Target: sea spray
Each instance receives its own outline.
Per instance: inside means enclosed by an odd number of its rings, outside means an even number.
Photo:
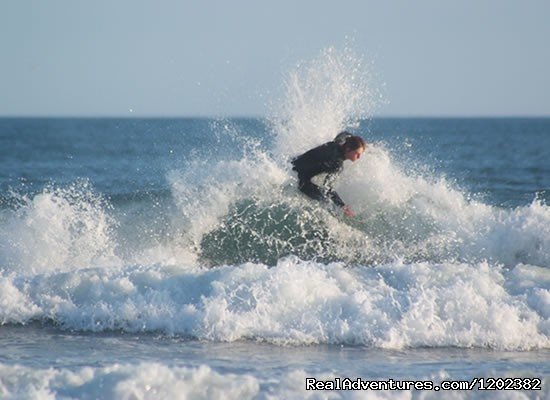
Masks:
[[[330,47],[321,52],[318,57],[307,63],[301,63],[287,74],[284,84],[284,96],[278,104],[274,104],[270,121],[275,138],[274,153],[283,159],[296,155],[327,141],[331,140],[339,131],[356,127],[361,119],[372,117],[375,110],[383,101],[380,89],[374,82],[374,75],[366,61],[349,48],[340,50]]]
[[[110,205],[102,195],[96,193],[88,180],[80,180],[63,189],[52,184],[35,194],[13,194],[17,204],[14,208],[2,210],[0,237],[0,268],[36,273],[94,266],[118,265],[120,261],[115,253],[114,229],[117,223],[109,212]]]

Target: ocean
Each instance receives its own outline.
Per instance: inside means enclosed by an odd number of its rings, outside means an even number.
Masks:
[[[310,70],[291,76],[278,111],[266,118],[0,118],[0,399],[400,399],[465,398],[542,399],[550,397],[550,118],[382,118],[357,112],[368,107],[371,93],[359,84],[345,85],[331,63],[318,81]],[[307,149],[327,141],[344,128],[362,136],[369,143],[363,157],[355,163],[346,162],[335,188],[358,215],[350,219],[331,207],[301,196],[289,160]],[[327,76],[337,83],[323,90]]]

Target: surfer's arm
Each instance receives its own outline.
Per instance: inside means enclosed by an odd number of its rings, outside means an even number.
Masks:
[[[322,201],[332,201],[336,205],[343,208],[345,213],[348,208],[337,192],[331,189],[322,188],[312,182],[308,179],[300,179],[299,184],[299,189],[305,194],[309,197],[315,200]]]
[[[340,168],[334,167],[332,173],[327,174],[324,180],[323,184],[326,189],[326,194],[329,199],[336,205],[340,207],[345,207],[345,203],[336,191],[332,189],[334,182],[336,178],[340,172]]]
[[[346,205],[340,197],[337,192],[331,190],[328,194],[329,198],[331,199],[333,203],[342,208],[343,208],[343,211],[346,216],[351,217],[355,216],[355,214],[348,205]]]
[[[335,204],[340,207],[345,207],[345,203],[344,202],[336,191],[332,190],[329,190],[327,194],[328,198]]]
[[[355,216],[355,214],[348,205],[346,205],[337,192],[331,189],[327,190],[327,197],[336,205],[342,208],[344,213],[347,217],[351,217]],[[330,188],[332,184],[335,174],[329,174],[325,179],[325,185]]]
[[[318,186],[312,182],[308,179],[304,179],[300,178],[299,181],[299,190],[306,195],[312,199],[319,201],[327,201],[324,191]]]

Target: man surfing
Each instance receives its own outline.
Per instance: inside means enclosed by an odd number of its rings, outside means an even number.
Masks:
[[[333,181],[342,170],[344,161],[347,160],[354,162],[359,159],[364,152],[366,147],[364,140],[361,137],[353,135],[345,131],[337,135],[334,140],[314,148],[297,157],[292,160],[293,168],[298,174],[299,190],[312,199],[325,202],[330,200],[336,205],[343,208],[344,214],[349,217],[356,215],[350,208],[332,188]],[[311,181],[312,178],[323,173],[327,174],[322,188]]]

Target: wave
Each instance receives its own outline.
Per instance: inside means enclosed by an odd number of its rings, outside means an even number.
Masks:
[[[224,189],[226,195],[207,195],[214,200],[205,213],[213,217],[215,209],[220,213],[211,224],[205,225],[203,218],[199,222],[201,229],[195,240],[203,265],[235,264],[247,261],[256,261],[273,265],[280,257],[292,255],[324,262],[343,261],[352,264],[375,265],[400,260],[404,262],[479,262],[484,260],[512,267],[519,263],[550,267],[550,208],[537,199],[529,205],[512,209],[493,207],[471,200],[444,180],[432,181],[420,176],[407,176],[392,163],[385,151],[371,148],[363,164],[364,168],[345,172],[337,189],[352,204],[358,215],[352,219],[343,217],[339,211],[323,207],[300,196],[291,175],[280,187],[274,185],[263,193],[255,193],[256,183],[249,185],[241,181],[243,191],[236,195],[233,189]],[[278,170],[282,177],[285,170]],[[201,209],[197,204],[192,210]]]
[[[313,64],[289,76],[287,101],[269,125],[272,133],[268,141],[242,130],[229,121],[211,125],[218,136],[226,138],[223,146],[208,145],[189,152],[180,168],[173,169],[166,177],[167,191],[108,199],[85,180],[65,187],[48,186],[36,194],[11,194],[0,212],[0,323],[22,324],[38,321],[81,331],[122,330],[132,332],[153,332],[219,341],[252,340],[284,344],[337,343],[387,348],[456,346],[508,349],[548,348],[550,338],[550,207],[539,200],[515,209],[494,207],[475,200],[447,180],[394,161],[391,150],[372,142],[359,162],[346,166],[335,187],[359,215],[349,220],[338,211],[304,198],[296,189],[295,177],[289,169],[288,159],[312,145],[328,140],[340,129],[357,126],[378,95],[368,87],[361,71],[363,63],[349,54],[326,51]]]
[[[252,375],[221,374],[204,365],[197,368],[170,367],[156,363],[142,363],[137,365],[117,364],[101,368],[85,367],[73,371],[65,368],[47,369],[40,369],[17,366],[8,366],[0,364],[0,372],[6,383],[0,383],[0,395],[5,399],[34,398],[70,398],[93,399],[99,398],[126,399],[131,398],[154,399],[162,398],[185,399],[230,399],[257,398],[260,389],[258,381]]]
[[[520,264],[511,271],[486,264],[390,264],[373,268],[347,267],[341,263],[323,264],[291,257],[280,260],[274,267],[253,263],[212,268],[147,266],[84,269],[79,271],[38,275],[26,278],[14,274],[2,276],[0,280],[0,321],[4,324],[26,324],[32,321],[54,324],[65,329],[94,332],[114,331],[159,333],[213,341],[250,340],[288,345],[297,345],[321,343],[359,345],[381,348],[399,349],[407,347],[478,347],[513,350],[550,347],[549,297],[550,276],[546,268]]]
[[[103,196],[95,193],[87,180],[81,180],[65,188],[55,187],[51,185],[34,195],[29,195],[13,193],[11,199],[12,207],[1,210],[0,215],[0,269],[23,272],[41,272],[60,269],[71,269],[77,266],[84,266],[112,264],[114,257],[113,230],[116,226],[116,222],[109,213],[110,206]]]
[[[321,395],[316,391],[308,391],[305,386],[306,378],[314,376],[319,380],[333,380],[341,377],[331,373],[316,374],[300,369],[294,369],[275,378],[268,379],[255,376],[250,373],[236,374],[216,371],[205,365],[194,367],[172,367],[150,362],[143,362],[136,365],[118,364],[102,367],[86,367],[71,371],[66,368],[44,369],[0,365],[0,371],[5,380],[5,384],[0,384],[0,394],[5,399],[54,397],[69,398],[125,398],[154,399],[161,398],[184,399],[271,399],[275,398],[296,399],[324,398],[339,399],[357,399],[357,393],[352,390],[328,391]],[[509,399],[511,395],[520,398],[546,398],[544,393],[548,394],[548,378],[542,380],[543,393],[537,393],[530,391],[492,391],[490,397],[497,399]],[[439,398],[438,393],[409,390],[406,396],[412,399]],[[466,391],[453,391],[452,396],[457,399],[485,398],[484,394]],[[403,399],[404,391],[392,392],[387,390],[378,392],[372,398]],[[431,381],[439,384],[449,376],[444,370],[439,373],[424,377],[423,381]]]
[[[208,164],[195,160],[184,170],[174,171],[167,177],[172,190],[161,195],[142,196],[115,208],[103,195],[96,193],[89,182],[82,181],[65,188],[49,187],[35,195],[15,195],[10,208],[2,209],[0,216],[0,269],[23,272],[69,271],[80,268],[155,264],[208,266],[237,265],[248,261],[273,265],[282,257],[293,255],[305,260],[374,266],[399,261],[405,263],[477,263],[485,261],[511,268],[520,263],[550,267],[550,207],[535,199],[530,205],[509,209],[490,206],[471,199],[443,179],[405,173],[385,149],[371,145],[361,164],[348,166],[340,178],[338,189],[359,214],[353,219],[343,217],[340,212],[308,200],[298,192],[294,178],[286,166],[282,166],[262,151],[250,152],[247,157]]]

